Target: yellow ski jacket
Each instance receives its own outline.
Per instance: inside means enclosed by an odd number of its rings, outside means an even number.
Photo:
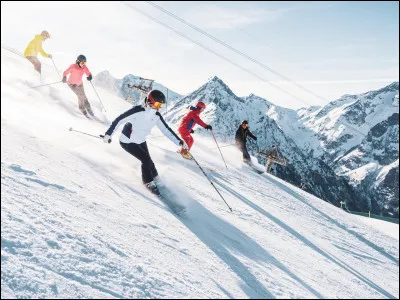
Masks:
[[[31,42],[30,40],[30,42],[25,50],[24,55],[25,57],[30,56],[37,56],[39,51],[42,55],[42,56],[46,57],[50,56],[42,49],[42,43],[44,39],[42,35],[41,34],[37,34]]]

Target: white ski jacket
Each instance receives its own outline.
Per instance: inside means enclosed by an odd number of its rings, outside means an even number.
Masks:
[[[178,146],[181,140],[177,135],[167,124],[161,115],[158,111],[149,107],[144,107],[139,105],[134,107],[117,117],[112,123],[106,133],[107,135],[112,136],[113,133],[120,125],[125,124],[120,137],[120,142],[125,143],[131,143],[140,144],[146,141],[146,136],[150,134],[153,127],[157,125],[161,132]]]

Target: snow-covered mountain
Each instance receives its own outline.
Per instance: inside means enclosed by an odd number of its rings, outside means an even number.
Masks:
[[[398,216],[399,200],[399,113],[394,114],[371,128],[366,136],[360,144],[352,148],[335,162],[336,171],[338,175],[348,178],[350,182],[355,188],[363,201],[367,200],[368,208],[376,212],[388,212],[392,215]]]
[[[167,118],[176,125],[186,112],[189,105],[203,100],[208,105],[201,117],[207,122],[212,124],[217,137],[231,144],[238,126],[243,119],[249,120],[251,129],[258,137],[258,149],[250,138],[250,150],[266,149],[279,143],[282,153],[290,160],[286,167],[276,166],[274,174],[295,185],[305,187],[309,192],[338,205],[340,201],[345,201],[349,209],[360,211],[369,211],[398,218],[398,141],[398,83],[393,83],[385,88],[360,95],[347,95],[322,107],[316,106],[294,110],[275,105],[265,99],[252,94],[246,97],[237,97],[221,79],[214,77],[200,88],[175,103]],[[208,135],[201,128],[199,134]]]
[[[219,156],[209,151],[214,139],[198,130],[195,135],[196,142],[192,151],[204,171],[232,208],[231,212],[194,162],[185,160],[175,152],[177,148],[155,128],[147,140],[151,156],[167,189],[174,192],[173,200],[183,203],[189,208],[185,216],[177,216],[158,198],[147,191],[142,185],[140,162],[123,150],[118,142],[119,131],[114,134],[112,144],[106,144],[97,136],[104,133],[113,119],[132,106],[101,87],[95,92],[85,79],[84,84],[89,101],[98,120],[85,118],[79,110],[76,96],[65,84],[61,84],[52,64],[45,61],[42,66],[44,83],[56,83],[38,88],[39,78],[25,58],[1,51],[1,299],[47,299],[172,298],[193,299],[247,298],[340,299],[399,298],[399,245],[398,224],[389,223],[376,228],[359,217],[348,213],[270,174],[258,174],[240,162],[240,154],[232,147],[225,147],[226,169]],[[97,92],[107,110],[105,115],[97,96]],[[248,116],[237,111],[239,117]]]
[[[167,117],[176,127],[187,111],[187,107],[199,101],[204,101],[208,106],[202,117],[206,122],[213,124],[216,138],[227,143],[233,143],[234,135],[242,119],[250,120],[250,129],[259,137],[257,146],[250,138],[249,147],[252,151],[265,150],[279,143],[281,152],[290,160],[286,167],[276,166],[272,173],[283,179],[338,205],[340,201],[345,201],[349,209],[360,211],[369,211],[398,218],[398,150],[398,113],[399,83],[395,82],[379,90],[357,95],[346,95],[322,107],[316,106],[295,110],[281,107],[253,94],[245,97],[238,97],[219,77],[214,77],[195,91],[182,98],[179,94],[169,91],[170,105]],[[114,79],[107,70],[95,76],[95,83],[124,99],[123,82],[138,80],[138,76],[128,75],[121,79]],[[155,83],[154,87],[166,91],[165,87]],[[203,135],[210,134],[200,129],[198,134]],[[376,136],[378,130],[381,134],[378,140]]]
[[[346,95],[319,109],[303,110],[296,111],[299,117],[291,131],[283,121],[279,124],[288,128],[287,132],[309,154],[322,160],[334,169],[336,174],[346,179],[357,191],[359,205],[365,210],[370,210],[376,213],[397,217],[399,212],[399,165],[398,161],[399,153],[399,124],[398,105],[399,83],[395,82],[383,88],[358,95]],[[299,130],[303,132],[303,137],[298,139]]]
[[[127,88],[126,84],[131,84],[140,82],[141,77],[130,74],[126,75],[122,79],[118,79],[112,76],[108,70],[106,70],[97,74],[93,79],[93,83],[97,86],[103,88],[117,96],[126,100],[128,96],[136,100],[140,100],[140,93],[130,88]],[[154,82],[153,85],[153,89],[157,89],[163,92],[167,97],[168,95],[168,100],[171,104],[183,96],[169,89],[160,83]],[[148,82],[147,80],[144,80],[144,84]],[[139,101],[133,101],[136,103]]]
[[[305,113],[300,110],[298,112],[300,118],[299,123],[311,130],[320,143],[312,143],[311,147],[315,150],[320,147],[323,151],[316,151],[325,157],[325,160],[334,163],[342,156],[355,146],[360,144],[372,127],[385,120],[395,113],[398,113],[398,103],[399,83],[395,82],[379,90],[369,92],[359,95],[346,95],[335,101],[331,102],[322,108]]]
[[[173,124],[177,125],[181,119],[187,112],[187,107],[200,101],[204,101],[208,106],[200,117],[207,123],[212,124],[216,139],[228,143],[233,143],[235,134],[242,120],[248,120],[250,131],[258,137],[257,143],[249,141],[249,148],[254,155],[257,150],[270,149],[272,145],[279,145],[282,153],[290,162],[284,167],[276,166],[274,173],[279,177],[297,186],[302,186],[306,190],[323,199],[330,201],[338,206],[341,200],[346,199],[350,208],[361,209],[353,205],[353,201],[356,197],[352,189],[345,180],[336,176],[331,168],[321,160],[308,157],[297,145],[278,125],[267,113],[273,110],[284,111],[286,109],[277,107],[261,98],[254,95],[247,97],[237,97],[222,80],[214,76],[212,79],[195,91],[176,102],[167,114],[166,119]],[[197,129],[195,135],[211,136],[203,129]]]

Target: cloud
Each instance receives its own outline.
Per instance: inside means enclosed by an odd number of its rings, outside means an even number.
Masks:
[[[187,5],[187,10],[186,8],[184,19],[204,29],[240,29],[253,24],[262,23],[268,23],[275,22],[282,18],[290,12],[301,10],[309,10],[328,9],[341,4],[346,3],[341,1],[336,2],[328,1],[327,2],[317,3],[296,3],[296,2],[281,6],[281,8],[275,9],[266,8],[260,5],[252,5],[252,7],[245,7],[239,2],[229,4],[229,7],[224,4],[218,5],[214,3],[206,3],[195,6],[193,5]]]
[[[198,9],[189,11],[185,17],[186,20],[190,20],[190,22],[202,28],[227,29],[242,28],[254,24],[264,22],[273,22],[282,17],[284,13],[288,12],[291,9],[281,9],[273,10],[249,8],[244,8],[240,9],[221,7],[214,4],[207,4]]]
[[[366,79],[346,80],[330,80],[320,81],[316,80],[312,81],[296,81],[296,83],[301,84],[351,84],[356,83],[354,84],[363,83],[371,83],[390,82],[399,81],[399,78],[375,78],[371,79]],[[278,85],[291,85],[294,83],[287,81],[269,81],[272,83]]]
[[[44,51],[53,54],[54,61],[59,69],[63,70],[73,63],[79,53],[88,57],[88,66],[94,74],[107,69],[112,75],[120,78],[130,73],[155,80],[182,94],[192,91],[201,86],[210,75],[218,73],[223,80],[233,84],[229,86],[242,94],[256,93],[273,101],[287,96],[278,91],[274,94],[269,92],[274,90],[245,72],[178,35],[169,29],[153,21],[157,19],[196,40],[251,70],[251,65],[242,58],[234,58],[220,45],[211,46],[208,38],[198,35],[192,35],[192,30],[177,21],[171,22],[172,18],[159,11],[145,2],[132,2],[134,7],[138,7],[150,15],[149,19],[120,2],[78,2],[68,1],[24,2],[22,10],[20,2],[3,1],[1,7],[2,43],[23,53],[27,44],[35,34],[46,28],[52,37],[44,43]],[[268,57],[273,68],[290,78],[303,80],[305,84],[309,83],[324,96],[330,96],[329,92],[348,93],[352,82],[356,86],[378,85],[378,82],[391,81],[398,75],[398,60],[393,54],[381,56],[377,59],[393,61],[389,69],[379,64],[379,69],[362,65],[358,67],[348,66],[331,68],[326,66],[327,62],[314,57],[306,62],[299,62],[293,48],[286,48],[288,59],[274,60],[272,56]],[[183,7],[181,3],[167,2],[160,5],[188,21],[202,28],[239,28],[253,24],[262,29],[265,22],[272,22],[288,16],[291,12],[301,9],[312,9],[311,4],[291,3],[278,10],[269,10],[255,2],[238,2],[225,4],[191,2]],[[355,58],[344,55],[336,59],[353,61]],[[280,79],[263,70],[267,79]],[[232,44],[238,40],[227,37],[226,43]],[[52,62],[41,57],[39,59],[52,66]],[[254,84],[248,84],[243,78],[251,78]],[[261,41],[253,39],[257,42],[252,49],[260,46]],[[359,55],[360,64],[365,59],[363,55]],[[274,83],[284,85],[288,82]],[[282,86],[287,90],[291,86]],[[359,80],[359,78],[376,78]]]

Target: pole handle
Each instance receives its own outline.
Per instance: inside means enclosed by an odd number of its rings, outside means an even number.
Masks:
[[[100,138],[104,138],[104,135],[100,135],[99,134]],[[111,143],[111,139],[107,142],[110,143]]]

